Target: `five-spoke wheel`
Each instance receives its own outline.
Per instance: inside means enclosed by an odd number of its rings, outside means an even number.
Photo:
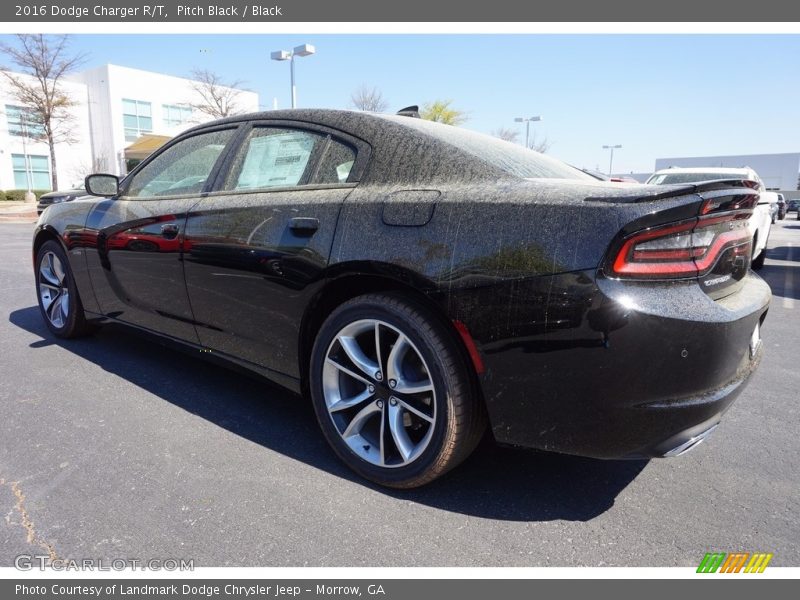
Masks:
[[[55,335],[67,338],[82,335],[92,330],[85,319],[83,310],[65,251],[56,240],[47,240],[38,250],[35,260],[35,269],[38,303],[46,324]]]
[[[39,297],[46,318],[55,328],[63,328],[69,315],[70,306],[69,299],[69,289],[64,266],[58,256],[52,251],[47,251],[43,255],[39,265],[38,276]]]
[[[413,462],[428,446],[435,428],[436,416],[436,392],[425,360],[408,337],[391,325],[378,319],[362,319],[346,325],[335,336],[328,349],[322,376],[326,407],[340,435],[354,453],[370,463],[385,467],[399,467]]]
[[[479,439],[484,427],[483,411],[477,400],[469,373],[453,339],[427,309],[403,297],[386,294],[370,294],[353,299],[334,310],[322,326],[313,349],[309,380],[316,413],[326,438],[343,460],[361,475],[379,483],[396,487],[414,487],[428,482],[444,473],[466,457]]]

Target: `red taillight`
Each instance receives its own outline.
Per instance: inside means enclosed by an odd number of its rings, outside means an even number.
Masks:
[[[749,251],[750,235],[746,226],[746,220],[749,216],[749,212],[734,212],[721,215],[708,215],[677,223],[656,227],[635,233],[624,239],[613,261],[611,274],[622,277],[643,278],[676,278],[701,276],[713,268],[721,254],[731,248],[735,248],[736,254],[746,255]]]

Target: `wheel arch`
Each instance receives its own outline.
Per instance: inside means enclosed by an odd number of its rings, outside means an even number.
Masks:
[[[68,256],[68,249],[64,241],[55,228],[51,225],[38,226],[34,234],[32,250],[32,255],[34,262],[39,250],[44,243],[49,240],[54,240],[58,242],[64,251]]]
[[[356,297],[371,293],[388,293],[400,295],[424,306],[438,321],[446,333],[450,336],[463,359],[480,399],[483,405],[482,390],[478,380],[478,369],[464,339],[464,334],[448,316],[445,306],[434,298],[437,287],[435,283],[406,268],[395,265],[372,262],[341,264],[330,269],[321,288],[307,305],[301,322],[298,355],[301,386],[305,394],[308,390],[308,373],[314,340],[326,318],[340,305]]]
[[[44,243],[52,240],[57,242],[61,247],[71,268],[77,290],[79,294],[83,308],[93,313],[99,313],[100,309],[97,303],[88,273],[83,259],[76,258],[64,236],[51,224],[37,225],[33,236],[32,253],[32,261],[35,268],[37,254]]]

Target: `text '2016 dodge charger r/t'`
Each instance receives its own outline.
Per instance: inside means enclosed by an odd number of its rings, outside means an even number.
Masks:
[[[113,175],[92,175],[85,181],[92,198],[52,206],[40,217],[33,244],[37,295],[44,320],[55,335],[72,338],[103,322],[119,322],[186,344],[259,373],[311,399],[322,431],[339,457],[362,476],[389,487],[414,487],[431,481],[468,457],[489,424],[498,442],[599,458],[673,456],[703,441],[741,390],[761,358],[760,329],[770,301],[769,287],[750,270],[751,240],[746,227],[759,193],[738,179],[670,186],[624,186],[600,181],[551,158],[487,136],[403,115],[384,116],[333,110],[286,110],[236,117],[196,127],[175,138],[119,182]]]

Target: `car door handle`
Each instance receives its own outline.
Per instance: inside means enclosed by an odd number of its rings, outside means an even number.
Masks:
[[[299,234],[311,235],[319,229],[319,221],[317,218],[307,217],[294,217],[289,220],[289,228]]]
[[[166,224],[161,226],[161,235],[168,239],[173,239],[177,236],[179,232],[179,228],[177,224]]]

